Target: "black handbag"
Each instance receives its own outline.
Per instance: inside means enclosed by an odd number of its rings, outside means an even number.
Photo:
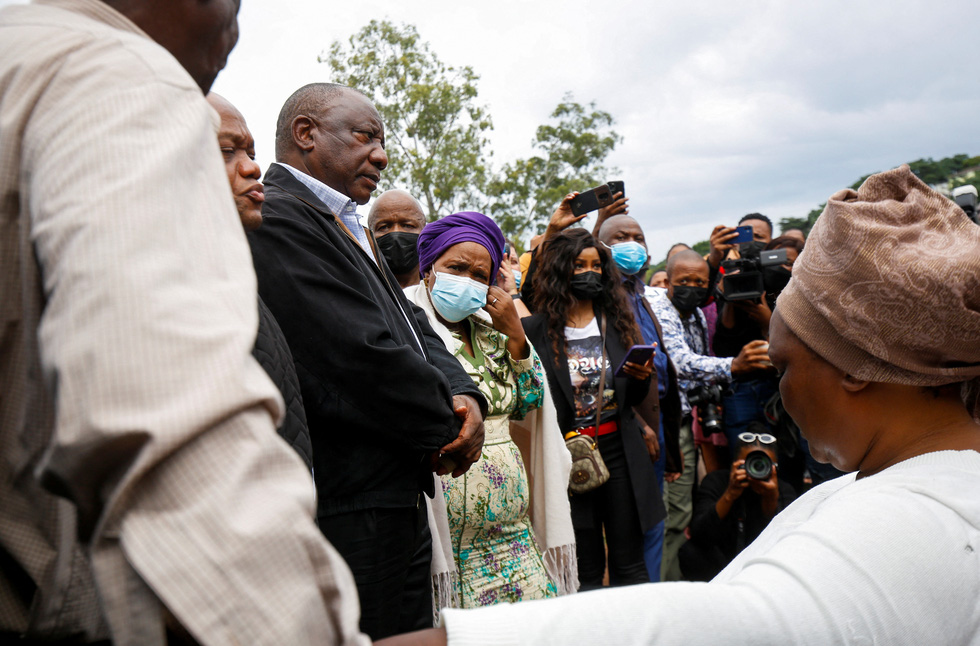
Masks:
[[[606,370],[606,359],[605,342],[606,320],[600,314],[601,324],[601,335],[600,342],[602,353],[595,425],[596,438],[590,437],[573,430],[565,435],[566,446],[572,458],[572,467],[570,472],[568,489],[571,494],[581,494],[596,489],[609,480],[610,474],[598,448],[597,440],[603,401]]]

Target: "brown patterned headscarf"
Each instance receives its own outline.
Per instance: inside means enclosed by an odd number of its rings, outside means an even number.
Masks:
[[[911,385],[934,386],[963,382],[967,404],[975,418],[980,410],[977,387],[980,383],[980,228],[953,202],[927,186],[905,166],[869,177],[857,191],[846,189],[834,194],[808,237],[806,247],[794,265],[792,279],[778,299],[778,309],[786,324],[808,347],[840,370],[862,380]]]

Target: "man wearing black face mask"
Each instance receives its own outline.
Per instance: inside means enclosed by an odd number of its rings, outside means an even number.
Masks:
[[[733,375],[740,375],[767,368],[767,358],[763,341],[748,345],[734,358],[709,357],[707,326],[704,315],[698,307],[708,296],[709,270],[707,262],[696,252],[687,248],[673,255],[667,262],[668,289],[651,288],[648,292],[650,302],[663,330],[664,342],[677,370],[683,418],[679,438],[685,468],[680,477],[666,486],[668,515],[664,541],[662,580],[679,580],[682,576],[677,555],[685,540],[684,531],[692,518],[692,494],[696,456],[692,432],[692,411],[686,393],[697,386],[729,382]]]
[[[381,252],[402,289],[418,284],[420,279],[417,243],[419,235],[426,222],[425,215],[417,199],[407,192],[399,189],[393,189],[383,193],[374,202],[368,216],[368,229],[374,234]]]

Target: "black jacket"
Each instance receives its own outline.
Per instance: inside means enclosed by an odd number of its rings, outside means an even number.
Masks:
[[[642,382],[618,376],[615,380],[615,394],[619,418],[620,431],[630,479],[637,505],[637,511],[643,531],[647,532],[667,516],[652,462],[632,408],[645,399],[650,388],[650,380]],[[556,357],[547,330],[547,321],[544,315],[538,314],[521,320],[528,338],[541,357],[556,408],[558,424],[563,434],[575,428],[574,395],[569,372],[567,355],[563,352]],[[608,360],[614,367],[620,365],[625,355],[625,349],[611,321],[607,325],[605,346]],[[586,505],[572,505],[573,525],[586,526],[591,524],[592,510]]]
[[[451,408],[453,394],[469,394],[476,398],[485,412],[486,402],[462,367],[432,330],[423,312],[408,302],[375,245],[378,266],[320,200],[285,168],[272,164],[264,180],[266,191],[262,226],[249,234],[261,296],[276,317],[292,351],[313,443],[314,470],[318,491],[318,516],[322,516],[369,508],[417,506],[420,490],[432,495],[432,477],[424,461],[427,455],[455,439],[461,424]]]
[[[262,300],[258,297],[258,308],[259,320],[257,337],[252,353],[281,393],[285,404],[285,418],[277,430],[279,434],[301,457],[309,468],[313,467],[312,445],[299,384],[289,347],[283,334],[272,313]]]

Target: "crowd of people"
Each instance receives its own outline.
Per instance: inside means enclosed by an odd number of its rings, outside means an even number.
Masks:
[[[190,1],[42,0],[0,11],[0,456],[0,638],[26,644],[401,644],[734,643],[906,643],[979,643],[980,503],[980,226],[902,166],[833,196],[813,231],[774,231],[770,218],[757,212],[712,229],[706,255],[678,242],[654,271],[646,232],[619,191],[586,229],[569,193],[523,255],[488,214],[468,210],[429,220],[414,195],[396,188],[372,198],[386,169],[385,125],[369,96],[331,82],[305,84],[286,100],[275,124],[250,124],[233,103],[209,90],[237,39],[237,0]],[[275,127],[275,163],[262,175],[250,127]]]

